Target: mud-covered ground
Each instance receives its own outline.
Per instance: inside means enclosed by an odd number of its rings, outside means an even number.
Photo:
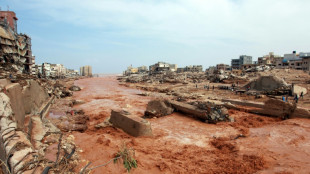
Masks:
[[[298,119],[282,120],[260,116],[233,110],[229,110],[230,114],[236,121],[232,123],[226,122],[216,124],[207,124],[177,113],[165,117],[149,119],[152,125],[154,137],[133,137],[126,134],[122,130],[110,127],[97,129],[93,126],[103,122],[110,114],[112,108],[124,108],[138,116],[142,116],[148,101],[157,96],[156,92],[149,96],[136,95],[144,92],[138,90],[119,85],[114,75],[98,78],[81,79],[74,83],[83,89],[74,93],[74,98],[86,101],[86,103],[74,106],[78,109],[83,109],[90,118],[88,125],[88,130],[82,133],[78,132],[73,132],[77,146],[81,149],[80,155],[85,161],[79,165],[81,169],[89,160],[93,166],[99,165],[111,160],[124,144],[135,149],[135,157],[138,162],[138,168],[133,170],[132,173],[228,173],[308,173],[310,169],[310,120]],[[93,170],[92,173],[127,173],[122,165],[110,163],[109,165]]]

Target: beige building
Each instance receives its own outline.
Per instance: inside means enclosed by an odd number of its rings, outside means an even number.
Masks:
[[[258,65],[269,65],[269,66],[271,65],[276,66],[276,63],[279,58],[280,58],[282,57],[278,55],[274,55],[274,53],[273,52],[269,52],[269,54],[262,57],[259,57],[258,60]]]
[[[86,66],[80,67],[80,75],[82,76],[86,76],[91,77],[92,75],[92,67],[88,65]]]
[[[222,70],[226,71],[232,69],[229,67],[231,66],[226,64],[220,63],[222,64],[217,64],[216,67],[217,70]]]

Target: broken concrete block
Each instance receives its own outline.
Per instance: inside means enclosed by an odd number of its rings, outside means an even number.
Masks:
[[[130,113],[123,110],[112,110],[111,113],[110,121],[113,125],[113,126],[117,127],[121,129],[127,133],[131,135],[136,137],[139,136],[152,136],[152,131],[150,122],[149,122],[146,120],[136,116],[130,114]]]
[[[22,89],[19,83],[13,83],[11,84],[10,84],[5,87],[7,91],[7,94],[10,99],[11,105],[14,115],[14,119],[17,123],[18,128],[22,130],[24,126],[25,113],[24,104],[22,96]]]
[[[31,147],[31,143],[30,142],[27,138],[26,134],[24,132],[20,131],[16,131],[15,134],[16,136],[15,137],[7,138],[6,142],[5,140],[4,142],[5,150],[6,152],[10,152],[14,147],[15,149],[15,145],[18,144],[22,144],[24,148],[25,147]]]
[[[61,131],[51,123],[46,120],[44,123],[41,119],[40,116],[32,116],[30,119],[29,125],[28,128],[28,135],[30,136],[30,140],[35,149],[39,149],[42,144],[43,137],[44,138],[47,134],[47,133],[51,134],[52,133],[58,133]]]
[[[198,107],[188,104],[175,101],[169,101],[170,103],[175,109],[177,111],[184,112],[182,113],[188,114],[194,117],[195,118],[197,118],[205,120],[207,119],[207,114],[206,110],[199,109]]]
[[[42,144],[41,142],[45,135],[46,135],[47,131],[44,127],[40,117],[38,116],[32,116],[30,119],[28,131],[29,131],[28,133],[30,137],[30,140],[35,149],[38,149]]]
[[[145,113],[145,117],[151,118],[154,117],[160,117],[172,114],[174,110],[171,105],[167,100],[162,100],[156,99],[158,100],[153,100],[148,103]]]
[[[12,110],[9,97],[3,93],[0,93],[0,117],[8,117],[12,115]]]
[[[262,102],[257,102],[249,101],[234,99],[222,99],[222,102],[228,102],[235,105],[247,106],[250,107],[263,108],[265,104]]]
[[[28,153],[32,153],[34,152],[32,148],[28,147],[29,148],[26,148],[18,150],[14,153],[13,154],[12,158],[11,156],[9,163],[10,161],[11,166],[14,166],[14,168],[10,170],[13,170],[14,172],[12,173],[16,173],[22,169],[22,168],[25,164],[24,162],[26,161],[25,158],[28,154]]]

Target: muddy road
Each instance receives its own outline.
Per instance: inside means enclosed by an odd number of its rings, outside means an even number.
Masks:
[[[135,149],[135,157],[138,163],[138,168],[133,170],[132,173],[142,174],[147,173],[308,173],[310,169],[310,120],[300,119],[292,119],[283,121],[278,119],[265,117],[233,110],[228,111],[236,121],[232,123],[207,124],[177,113],[165,117],[149,119],[152,125],[154,137],[133,137],[128,135],[121,130],[111,127],[96,129],[95,126],[110,116],[111,109],[122,108],[142,117],[148,101],[153,98],[138,95],[141,91],[120,86],[115,76],[104,76],[106,77],[82,79],[74,83],[83,89],[74,93],[74,98],[86,101],[86,103],[74,106],[78,109],[83,109],[90,118],[88,130],[82,133],[78,132],[73,132],[77,146],[81,149],[80,155],[85,161],[79,165],[81,169],[88,161],[92,162],[91,167],[102,164],[110,160],[124,144]],[[112,164],[93,170],[92,173],[127,173],[122,164]]]

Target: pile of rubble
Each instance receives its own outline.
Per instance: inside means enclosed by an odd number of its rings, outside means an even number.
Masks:
[[[190,82],[195,83],[199,83],[206,80],[206,77],[204,73],[200,73],[186,72],[182,73],[168,72],[163,72],[165,73],[155,74],[133,74],[126,76],[119,77],[118,79],[120,82],[139,83],[143,82],[150,83],[181,83],[185,84]]]
[[[227,71],[221,70],[216,70],[211,73],[207,73],[207,77],[210,82],[212,82],[219,83],[224,81],[225,80],[240,80],[247,81],[247,77],[246,75],[242,76],[239,76]]]
[[[172,114],[174,112],[181,112],[191,117],[196,118],[205,122],[210,123],[216,123],[220,121],[233,121],[233,119],[229,117],[229,115],[228,111],[224,106],[215,104],[210,102],[201,102],[195,101],[197,102],[186,103],[175,101],[169,100],[157,99],[149,102],[147,108],[145,112],[145,117],[148,118],[156,117],[160,117]]]
[[[292,85],[287,84],[284,80],[276,76],[261,76],[258,78],[253,80],[244,86],[245,89],[249,91],[247,92],[250,94],[255,93],[271,95],[279,95],[292,94]]]
[[[43,117],[41,113],[46,110],[46,106],[50,105],[49,100],[42,102],[38,109],[36,106],[30,106],[30,113],[36,113],[39,115],[30,114],[25,116],[25,109],[28,103],[24,103],[22,97],[20,88],[15,84],[5,85],[5,93],[0,92],[0,132],[1,130],[0,139],[1,137],[0,146],[0,157],[4,164],[2,165],[4,173],[33,173],[45,171],[48,172],[49,170],[55,173],[66,172],[64,173],[72,172],[78,163],[78,155],[75,153],[76,149],[72,136],[64,136],[60,130]],[[36,105],[36,100],[34,96],[32,96]]]
[[[61,130],[65,132],[72,131],[78,131],[83,132],[88,129],[87,124],[89,118],[84,112],[83,110],[77,110],[72,108],[73,106],[77,104],[82,103],[82,101],[78,101],[69,99],[56,99],[55,103],[51,106],[50,111],[48,118],[51,122]]]
[[[256,66],[249,68],[248,68],[243,71],[248,72],[260,72],[269,71],[273,68],[272,67],[265,65],[259,65],[261,66]]]

